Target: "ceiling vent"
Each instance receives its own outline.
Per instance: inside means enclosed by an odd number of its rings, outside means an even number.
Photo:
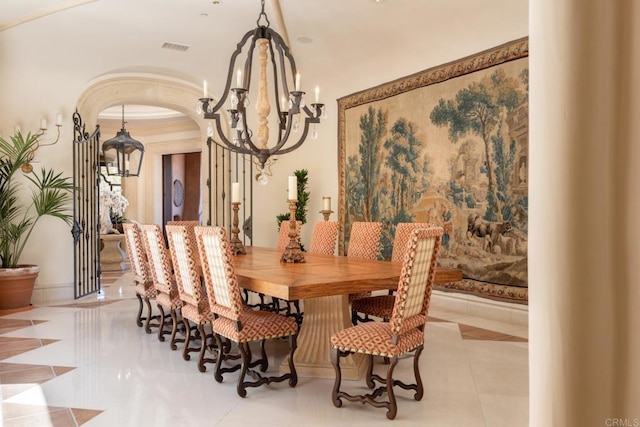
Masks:
[[[191,46],[181,44],[166,42],[164,42],[161,48],[183,52],[189,49],[190,47]]]

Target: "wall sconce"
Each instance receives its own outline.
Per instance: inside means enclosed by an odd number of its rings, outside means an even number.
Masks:
[[[54,142],[46,144],[39,144],[38,143],[39,147],[45,146],[55,145],[58,141],[60,136],[60,129],[62,126],[62,121],[63,117],[61,113],[56,114],[56,123],[55,125],[57,129],[57,136]],[[42,118],[41,120],[40,129],[41,134],[45,134],[47,130],[47,118]]]
[[[21,170],[25,173],[30,173],[33,171],[33,167],[31,163],[34,159],[36,150],[41,147],[46,146],[50,146],[55,144],[59,141],[60,135],[60,128],[62,127],[62,123],[63,117],[61,113],[56,114],[56,122],[57,134],[56,138],[53,142],[44,144],[39,142],[35,144],[35,148],[29,153],[29,157],[27,162],[21,166]],[[47,118],[42,118],[40,122],[40,126],[39,133],[41,137],[46,133],[47,129]],[[16,132],[20,130],[19,126],[16,126]]]

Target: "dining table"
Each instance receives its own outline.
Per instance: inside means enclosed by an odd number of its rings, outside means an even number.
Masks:
[[[288,301],[302,300],[304,313],[298,339],[298,347],[294,355],[294,361],[298,375],[302,377],[334,378],[335,374],[330,355],[330,338],[334,333],[352,326],[348,298],[349,294],[367,291],[387,291],[397,288],[403,263],[380,260],[372,260],[336,255],[323,255],[304,252],[304,262],[296,263],[280,262],[282,252],[274,248],[246,246],[246,254],[234,255],[234,268],[239,285],[244,289]],[[340,361],[343,379],[360,379],[366,368],[364,355],[354,354]],[[439,284],[463,280],[461,270],[437,267],[435,282]],[[288,370],[288,364],[286,359],[281,366],[281,370]]]

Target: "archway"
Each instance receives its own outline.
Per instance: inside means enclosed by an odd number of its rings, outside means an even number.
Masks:
[[[115,105],[135,104],[162,107],[180,112],[192,120],[197,126],[198,131],[186,135],[178,141],[158,142],[146,145],[143,167],[140,177],[131,179],[136,183],[134,189],[129,188],[128,195],[131,210],[135,212],[137,220],[141,222],[157,223],[161,222],[162,209],[160,203],[153,196],[162,193],[162,155],[198,151],[207,153],[206,140],[206,124],[195,110],[197,100],[201,95],[201,89],[187,83],[155,76],[105,76],[91,85],[80,96],[77,109],[87,124],[96,124],[101,111]],[[209,191],[202,191],[202,211],[206,214],[209,210],[210,196]],[[200,189],[206,189],[206,177],[202,175]],[[203,155],[201,169],[205,170],[208,157]],[[103,134],[102,139],[111,137]],[[203,218],[204,223],[209,218]]]

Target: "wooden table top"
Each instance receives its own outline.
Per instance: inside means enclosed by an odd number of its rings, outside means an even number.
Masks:
[[[318,297],[397,288],[402,263],[385,261],[366,260],[352,257],[304,253],[306,263],[280,263],[281,252],[276,249],[251,246],[246,248],[248,254],[234,256],[235,273],[242,288],[286,300],[297,300]],[[437,268],[435,283],[444,283],[462,280],[462,272],[456,269]]]

